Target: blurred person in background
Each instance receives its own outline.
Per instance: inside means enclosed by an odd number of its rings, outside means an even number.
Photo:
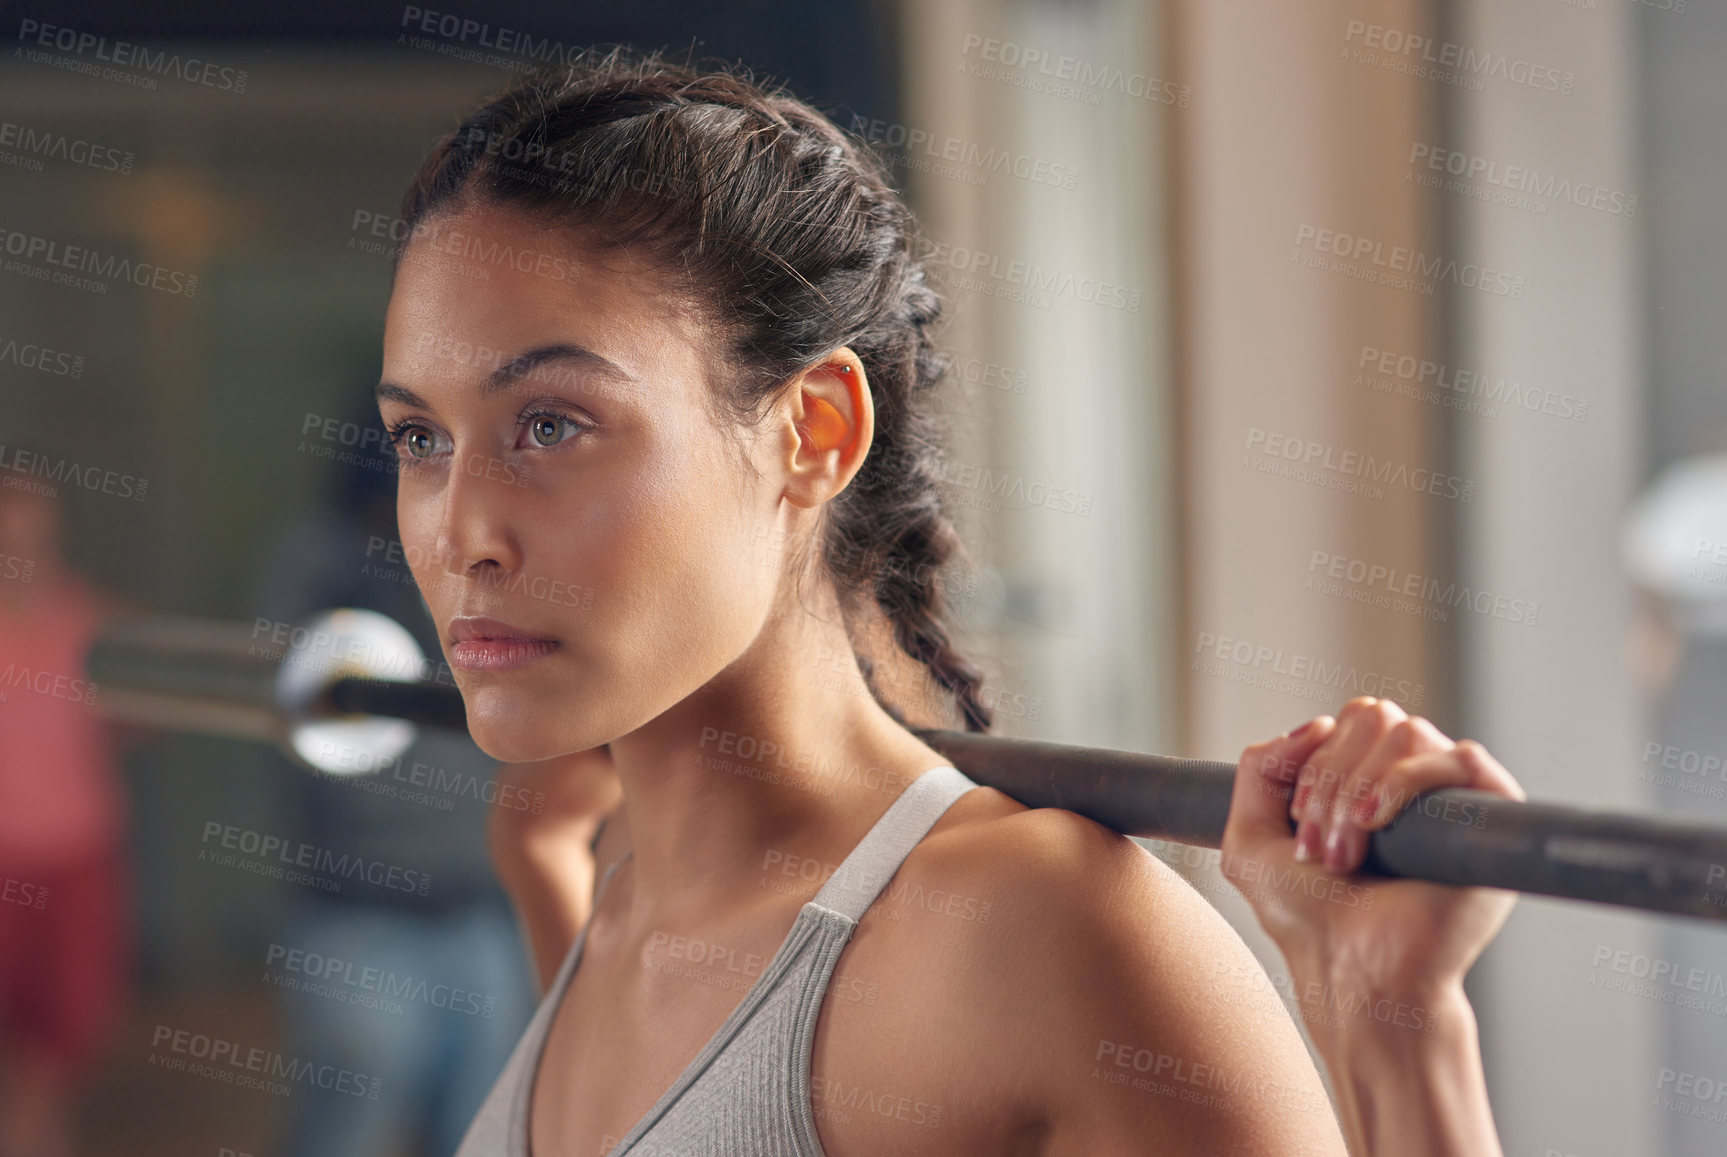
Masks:
[[[133,936],[126,837],[127,808],[118,772],[116,736],[97,712],[98,688],[88,680],[84,659],[102,620],[122,607],[75,572],[61,552],[63,486],[11,468],[0,470],[0,1157],[64,1157],[75,1152],[74,1111],[129,1000]]]
[[[289,1157],[377,1157],[410,1151],[448,1157],[533,1009],[532,983],[507,902],[487,862],[487,814],[496,809],[532,806],[533,797],[493,780],[498,764],[461,734],[424,731],[395,761],[350,775],[320,773],[282,760],[293,810],[286,820],[307,843],[430,874],[426,895],[348,880],[338,893],[296,888],[275,959],[300,951],[347,1000],[282,987],[288,1048],[294,1054],[381,1078],[379,1100],[315,1088],[295,1090],[284,1151]],[[429,617],[396,544],[394,456],[362,455],[360,465],[332,462],[327,469],[339,472],[333,498],[280,536],[259,581],[255,614],[297,625],[326,609],[355,606],[388,615],[415,636],[425,655],[440,655]],[[361,428],[376,429],[376,412],[343,416]]]
[[[1637,659],[1649,708],[1649,734],[1644,738],[1636,771],[1652,807],[1688,822],[1727,824],[1727,720],[1720,707],[1727,694],[1727,431],[1716,431],[1713,438],[1699,441],[1696,452],[1666,465],[1632,504],[1621,539],[1621,556],[1638,594]],[[1678,1001],[1658,1007],[1670,1067],[1684,1071],[1719,1072],[1727,1068],[1727,1040],[1717,1019]],[[1670,921],[1656,927],[1657,957],[1717,977],[1727,972],[1727,946],[1716,927],[1704,922]],[[1668,1118],[1659,1151],[1677,1157],[1720,1151],[1717,1143]]]

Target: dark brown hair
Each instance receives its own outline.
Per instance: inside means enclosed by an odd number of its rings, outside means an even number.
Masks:
[[[916,224],[870,147],[782,88],[760,86],[741,68],[700,69],[625,49],[585,53],[566,65],[531,74],[481,106],[433,147],[403,201],[404,224],[411,238],[430,218],[478,202],[519,209],[572,229],[597,249],[625,247],[646,256],[707,313],[725,339],[718,404],[738,422],[756,421],[793,377],[844,345],[863,361],[876,415],[874,442],[852,483],[828,506],[819,547],[855,640],[856,614],[871,598],[892,626],[895,642],[951,694],[969,730],[988,730],[992,714],[979,698],[982,673],[952,647],[949,614],[937,574],[962,547],[940,497],[940,431],[928,397],[947,366],[930,337],[942,305],[916,257]],[[872,694],[902,724],[906,719],[878,690],[869,658],[858,656]]]

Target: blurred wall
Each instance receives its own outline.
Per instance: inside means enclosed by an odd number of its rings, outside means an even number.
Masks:
[[[1489,80],[1481,90],[1451,93],[1451,147],[1495,167],[1496,186],[1478,175],[1465,181],[1502,199],[1447,194],[1450,237],[1457,250],[1528,279],[1522,300],[1454,291],[1447,361],[1523,386],[1541,407],[1502,405],[1493,417],[1456,412],[1454,434],[1461,471],[1481,479],[1482,495],[1459,527],[1458,571],[1471,587],[1535,601],[1541,610],[1532,626],[1475,614],[1459,618],[1461,725],[1489,746],[1534,796],[1647,811],[1649,796],[1633,775],[1647,726],[1631,660],[1631,589],[1618,561],[1618,531],[1639,477],[1645,392],[1638,250],[1643,217],[1632,200],[1646,185],[1637,169],[1634,13],[1625,3],[1572,12],[1556,5],[1460,4],[1443,32],[1451,40],[1554,69],[1559,89]],[[1477,971],[1485,1049],[1507,1152],[1671,1153],[1652,1109],[1661,1054],[1653,1007],[1596,987],[1597,948],[1646,955],[1660,921],[1601,908],[1525,898]]]
[[[1161,87],[1159,29],[1144,5],[1121,0],[1082,5],[966,2],[901,5],[905,124],[873,127],[882,144],[896,147],[941,285],[948,293],[956,407],[948,493],[978,563],[978,582],[955,593],[996,673],[986,691],[1004,733],[1149,751],[1169,749],[1177,726],[1171,643],[1177,591],[1173,550],[1174,466],[1161,149],[1179,90]],[[1055,75],[1066,59],[1077,83]]]

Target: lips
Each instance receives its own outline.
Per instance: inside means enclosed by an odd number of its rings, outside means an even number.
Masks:
[[[525,642],[555,642],[551,637],[536,634],[499,620],[483,616],[459,616],[451,620],[449,631],[452,644],[473,640]]]
[[[535,634],[502,621],[483,616],[460,616],[451,621],[449,631],[451,642],[450,655],[452,666],[469,670],[492,671],[513,670],[530,664],[554,652],[560,646],[557,640]]]

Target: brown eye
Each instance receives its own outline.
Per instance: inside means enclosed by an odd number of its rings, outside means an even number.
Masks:
[[[534,444],[543,448],[551,448],[570,440],[573,435],[579,434],[590,427],[577,419],[547,410],[535,410],[524,415],[525,424]]]
[[[569,424],[567,420],[549,415],[535,417],[530,424],[531,433],[537,443],[543,446],[552,446],[563,440],[563,431]]]

